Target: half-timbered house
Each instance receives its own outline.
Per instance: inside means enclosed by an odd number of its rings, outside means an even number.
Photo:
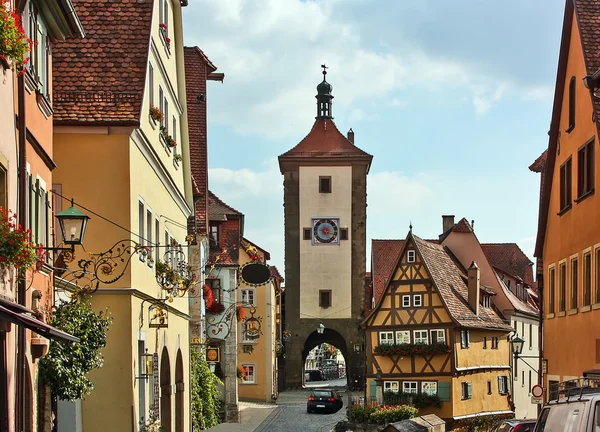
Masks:
[[[433,413],[457,425],[463,420],[478,416],[512,414],[511,404],[508,396],[510,392],[509,335],[511,327],[493,306],[493,291],[480,284],[480,270],[474,261],[466,270],[449,250],[437,242],[420,239],[410,231],[405,240],[374,241],[373,254],[377,259],[372,262],[374,307],[363,320],[362,325],[365,331],[367,362],[367,396],[381,403],[386,392],[429,395],[430,406],[421,406],[420,413]]]

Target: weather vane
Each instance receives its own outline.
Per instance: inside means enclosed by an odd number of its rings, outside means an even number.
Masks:
[[[324,64],[323,64],[320,66],[324,69],[323,70],[324,79],[327,73],[327,71],[325,71],[329,68]]]

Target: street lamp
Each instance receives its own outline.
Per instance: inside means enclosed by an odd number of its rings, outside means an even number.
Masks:
[[[321,320],[317,326],[316,326],[318,334],[323,334],[325,327]]]
[[[56,248],[44,248],[47,250],[56,251],[69,250],[74,251],[75,245],[81,245],[85,234],[87,223],[90,218],[79,210],[74,207],[74,200],[71,200],[71,207],[64,210],[57,214],[56,215],[64,243],[70,246],[70,248],[55,247]]]
[[[140,377],[137,379],[147,379],[153,375],[153,354],[148,352],[147,348],[144,354],[140,354]]]
[[[517,336],[514,336],[510,341],[512,352],[515,357],[517,357],[522,354],[524,344],[525,340]]]

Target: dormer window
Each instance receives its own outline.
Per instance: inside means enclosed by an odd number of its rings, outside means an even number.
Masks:
[[[211,248],[215,248],[219,246],[219,232],[218,225],[214,224],[210,224],[209,229],[209,244]]]
[[[415,250],[408,250],[407,253],[407,262],[410,263],[414,263],[416,260],[416,254]]]
[[[482,293],[481,298],[481,305],[484,307],[491,307],[491,296],[488,294]]]

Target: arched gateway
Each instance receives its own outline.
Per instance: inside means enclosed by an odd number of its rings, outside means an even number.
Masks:
[[[330,342],[341,350],[346,361],[347,376],[363,384],[365,366],[364,339],[359,328],[364,287],[366,259],[366,179],[373,157],[354,145],[354,132],[350,129],[347,137],[341,134],[332,119],[332,86],[325,80],[326,72],[324,65],[323,80],[317,87],[317,117],[311,131],[299,144],[279,157],[280,170],[284,177],[285,261],[286,288],[285,297],[285,366],[282,372],[285,376],[285,388],[296,388],[302,386],[302,369],[308,351],[320,342]],[[321,323],[325,328],[322,335],[315,331]]]

